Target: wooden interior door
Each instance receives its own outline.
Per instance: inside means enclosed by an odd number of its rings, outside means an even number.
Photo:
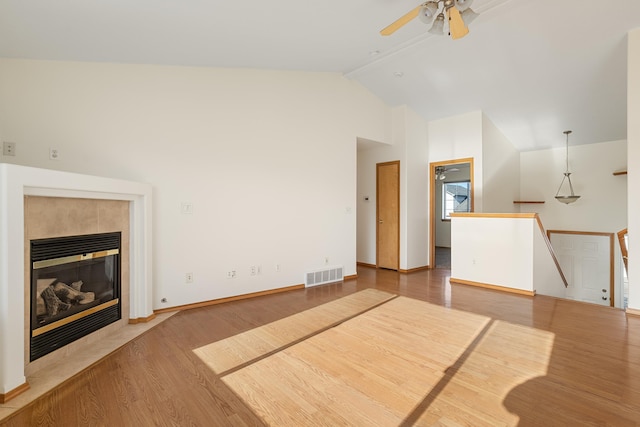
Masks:
[[[377,164],[377,198],[377,228],[376,243],[377,251],[376,262],[378,268],[382,268],[395,270],[399,270],[400,226],[399,221],[400,211],[400,162],[397,161],[382,163]]]

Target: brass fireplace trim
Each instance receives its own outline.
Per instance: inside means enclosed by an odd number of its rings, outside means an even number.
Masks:
[[[35,337],[72,322],[115,305],[119,304],[119,299],[117,298],[107,302],[64,318],[55,322],[53,322],[42,327],[32,330],[32,337]]]
[[[100,258],[119,254],[119,249],[112,249],[110,250],[102,251],[78,255],[64,257],[33,262],[33,269],[39,269],[53,266],[62,265],[68,263]]]

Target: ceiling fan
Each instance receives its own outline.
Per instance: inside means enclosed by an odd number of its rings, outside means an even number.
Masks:
[[[444,180],[446,177],[445,173],[452,172],[457,172],[461,170],[457,167],[437,166],[435,168],[435,179],[438,180]]]
[[[451,35],[452,39],[458,39],[464,37],[469,31],[467,25],[479,15],[469,8],[474,0],[430,0],[421,4],[404,15],[391,24],[380,31],[381,35],[386,36],[390,35],[417,17],[426,24],[431,26],[429,32],[433,34],[440,35],[445,34],[445,14],[448,22],[448,29],[447,33]]]

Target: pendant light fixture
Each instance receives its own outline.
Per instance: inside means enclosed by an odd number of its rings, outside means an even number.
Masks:
[[[571,129],[563,132],[566,136],[566,171],[564,172],[564,176],[559,187],[555,197],[558,201],[565,204],[569,204],[574,202],[580,198],[580,196],[574,194],[574,190],[572,184],[570,176],[571,174],[569,171],[569,153],[568,149],[569,141],[569,136],[572,132]],[[560,192],[565,181],[565,179],[568,183],[570,194],[568,195],[560,195]]]

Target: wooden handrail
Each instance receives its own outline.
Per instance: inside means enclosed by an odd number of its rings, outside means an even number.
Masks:
[[[625,236],[628,232],[627,228],[624,229],[619,231],[617,234],[622,256],[625,269],[628,273],[628,254],[627,247],[625,239]]]
[[[568,283],[557,258],[554,251],[549,238],[545,231],[540,218],[538,214],[535,214],[535,217],[541,231],[546,244],[548,248],[564,284],[566,289],[568,287]]]
[[[453,217],[462,217],[485,218],[533,218],[537,217],[538,213],[491,213],[461,212],[456,213],[451,213],[450,216]]]

